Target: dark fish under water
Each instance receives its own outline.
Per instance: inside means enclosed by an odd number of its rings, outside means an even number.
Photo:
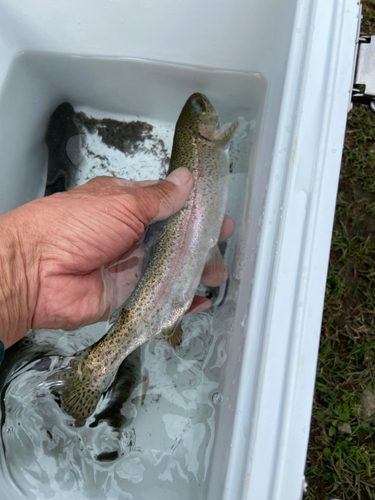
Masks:
[[[98,413],[94,414],[95,420],[88,426],[92,428],[97,427],[100,423],[105,422],[111,427],[115,429],[121,429],[131,423],[131,419],[123,415],[121,412],[122,407],[131,396],[134,389],[142,381],[140,348],[138,348],[127,357],[120,366],[117,373],[114,381],[103,395],[107,402],[104,408]]]
[[[4,453],[6,452],[3,437],[3,429],[5,422],[6,411],[5,404],[5,395],[10,383],[17,377],[19,372],[26,366],[30,364],[32,370],[42,371],[47,370],[51,363],[51,359],[47,356],[53,353],[53,346],[50,344],[37,344],[34,339],[35,336],[33,332],[29,332],[25,337],[14,344],[6,350],[6,356],[0,366],[0,411],[1,415],[0,424],[0,429],[1,437]]]
[[[75,111],[72,105],[68,102],[64,102],[55,109],[50,118],[46,133],[45,140],[48,150],[48,170],[45,194],[47,196],[59,192],[67,191],[71,186],[74,175],[77,168],[68,156],[67,151],[67,144],[69,139],[80,134],[79,128],[75,118]]]

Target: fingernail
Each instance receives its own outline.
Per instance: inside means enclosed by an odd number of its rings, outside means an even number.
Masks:
[[[192,176],[188,169],[187,169],[183,167],[180,167],[175,170],[172,171],[166,179],[167,180],[171,182],[180,187],[182,187],[186,185],[190,182],[191,182]]]

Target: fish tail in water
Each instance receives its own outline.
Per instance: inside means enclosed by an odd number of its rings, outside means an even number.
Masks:
[[[74,369],[66,368],[57,372],[53,378],[58,382],[52,392],[59,397],[60,404],[65,412],[75,419],[75,423],[76,427],[80,427],[84,425],[86,420],[94,411],[103,391],[93,387],[92,381],[92,377],[82,375],[77,373]]]

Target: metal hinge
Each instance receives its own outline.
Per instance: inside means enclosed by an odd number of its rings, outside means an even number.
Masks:
[[[371,111],[375,114],[375,36],[361,36],[358,40],[358,46],[357,57],[352,96],[352,102],[355,103],[364,104],[368,105]],[[359,85],[364,86],[364,89],[358,89]]]

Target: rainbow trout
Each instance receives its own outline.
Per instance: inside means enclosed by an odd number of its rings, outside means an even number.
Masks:
[[[152,243],[149,261],[132,294],[110,319],[111,327],[101,339],[89,347],[76,353],[67,366],[52,376],[57,383],[53,392],[58,392],[63,410],[75,419],[77,426],[83,425],[85,421],[93,412],[102,394],[110,384],[123,360],[140,345],[152,338],[168,338],[172,336],[175,328],[191,304],[208,256],[217,243],[226,207],[228,188],[229,166],[229,145],[238,126],[237,122],[226,130],[222,130],[214,108],[205,95],[195,93],[187,101],[182,110],[176,125],[169,172],[181,166],[188,168],[194,179],[194,185],[188,200],[182,210],[165,220],[151,225],[146,236]]]

